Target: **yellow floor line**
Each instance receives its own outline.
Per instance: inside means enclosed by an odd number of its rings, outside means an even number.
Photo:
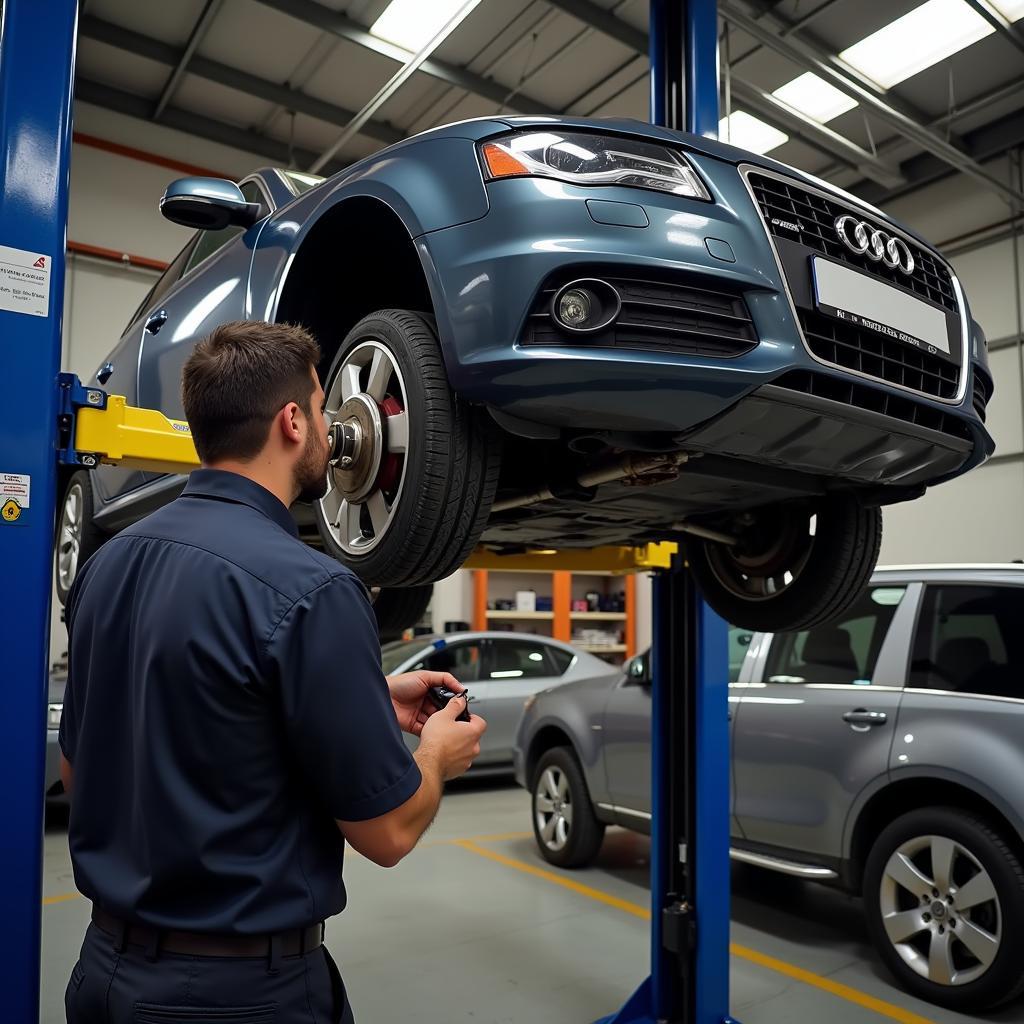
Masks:
[[[737,944],[730,944],[730,951],[732,955],[824,991],[902,1024],[934,1024],[934,1022],[915,1013],[781,960]],[[611,895],[555,873],[482,847],[469,840],[455,840],[453,844],[515,870],[552,883],[645,920],[650,920],[649,908]]]
[[[71,892],[42,898],[42,905],[51,905],[71,900],[80,898],[80,893],[76,892]]]

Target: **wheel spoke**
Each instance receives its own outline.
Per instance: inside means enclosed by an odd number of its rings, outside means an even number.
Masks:
[[[562,809],[562,816],[567,825],[571,826],[573,819],[573,806],[569,803],[564,803]]]
[[[964,911],[996,899],[996,892],[990,876],[985,871],[981,871],[955,893],[955,903],[957,911]]]
[[[953,864],[956,854],[956,847],[953,841],[945,837],[933,836],[930,845],[934,885],[944,897],[952,888]]]
[[[557,791],[559,799],[566,800],[569,794],[569,790],[567,777],[565,774],[561,774],[558,781],[558,789]]]
[[[557,819],[553,814],[545,823],[541,831],[541,835],[543,840],[550,843],[554,836]]]
[[[386,528],[390,515],[391,510],[388,506],[382,492],[378,489],[372,493],[366,503],[375,535],[379,536]]]
[[[904,853],[896,852],[886,866],[886,875],[898,884],[916,896],[929,895],[934,887],[933,882],[916,867]]]
[[[383,402],[387,394],[387,388],[392,372],[392,364],[386,353],[381,349],[375,349],[371,360],[369,378],[366,389],[367,393],[378,403]]]
[[[909,910],[890,914],[883,917],[883,923],[889,938],[893,943],[901,943],[925,930],[927,925],[923,918],[924,911],[920,908],[914,908]]]
[[[407,451],[408,443],[408,416],[405,412],[386,417],[385,422],[387,434],[387,450],[392,453],[403,453]]]
[[[361,367],[351,363],[344,366],[341,372],[341,396],[343,401],[350,399],[361,391],[360,379]]]
[[[953,983],[956,972],[952,958],[953,933],[947,929],[943,934],[933,933],[932,935],[929,953],[929,980],[938,984],[949,985]]]
[[[544,814],[549,814],[553,812],[554,805],[552,800],[545,795],[538,793],[536,796],[536,807],[538,811]]]
[[[550,768],[545,771],[543,782],[549,798],[553,801],[558,798],[558,789],[557,782],[554,771]]]
[[[983,966],[988,967],[994,960],[999,950],[1000,943],[998,938],[969,920],[962,918],[958,918],[954,934],[957,939],[976,957]]]
[[[555,818],[556,824],[555,834],[558,845],[561,846],[565,844],[568,834],[568,826],[565,818],[560,816]]]

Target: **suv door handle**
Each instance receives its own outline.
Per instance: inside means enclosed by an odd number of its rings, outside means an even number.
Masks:
[[[112,363],[108,361],[96,372],[96,379],[99,384],[105,385],[115,370]]]
[[[851,725],[867,727],[871,726],[884,725],[887,721],[887,715],[885,712],[873,711],[865,709],[856,709],[843,714],[843,720]]]
[[[166,309],[161,309],[148,317],[145,323],[145,332],[156,335],[169,318]]]

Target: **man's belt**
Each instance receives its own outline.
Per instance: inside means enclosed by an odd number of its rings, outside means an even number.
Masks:
[[[94,906],[92,912],[92,921],[102,930],[110,935],[122,948],[127,945],[138,946],[153,952],[157,951],[187,955],[217,957],[264,957],[276,952],[277,956],[293,956],[305,954],[322,946],[324,928],[323,921],[304,929],[294,929],[273,935],[256,935],[252,936],[202,933],[178,930],[163,930],[126,922]],[[273,944],[279,945],[277,950],[272,949]]]

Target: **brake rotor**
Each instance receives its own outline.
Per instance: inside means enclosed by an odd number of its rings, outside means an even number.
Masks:
[[[377,485],[382,491],[391,492],[401,478],[402,463],[404,458],[403,454],[385,450],[380,461],[380,467],[377,478]],[[388,395],[380,405],[380,411],[383,415],[384,440],[386,448],[388,434],[388,420],[392,417],[400,415],[405,411],[397,398]]]
[[[360,393],[346,400],[339,412],[331,431],[339,435],[331,461],[329,471],[333,476],[335,486],[347,501],[354,504],[364,501],[376,487],[381,467],[383,448],[383,431],[380,411],[370,396]]]

